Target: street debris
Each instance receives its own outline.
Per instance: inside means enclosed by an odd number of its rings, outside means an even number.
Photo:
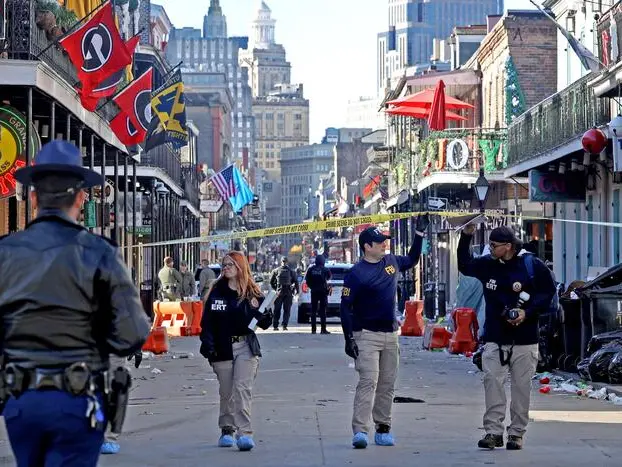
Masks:
[[[562,393],[567,393],[574,394],[579,397],[611,402],[615,405],[622,405],[622,397],[613,392],[609,392],[606,387],[596,389],[582,381],[576,381],[556,375],[552,375],[547,372],[542,374],[536,374],[533,378],[538,380],[541,386],[538,391],[543,394],[547,394],[551,392]]]
[[[157,374],[161,374],[163,372],[157,368],[153,368],[151,371],[151,373],[157,375]]]

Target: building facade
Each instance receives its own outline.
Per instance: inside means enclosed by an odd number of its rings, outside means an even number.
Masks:
[[[319,186],[321,178],[326,175],[332,170],[333,164],[334,144],[314,144],[283,149],[281,151],[281,225],[297,224],[312,218],[318,213],[318,199],[315,192],[315,187]],[[300,239],[299,235],[284,236],[284,245],[287,251]]]
[[[291,65],[287,60],[284,46],[275,42],[275,30],[276,22],[271,16],[272,12],[265,2],[261,1],[260,6],[251,27],[250,43],[248,49],[240,53],[240,65],[250,69],[250,81],[253,97],[267,96],[278,85],[289,84],[291,80]]]
[[[253,111],[254,115],[257,157],[257,164],[259,168],[264,170],[268,178],[272,181],[280,181],[281,168],[280,163],[280,156],[283,149],[305,145],[309,143],[309,101],[304,98],[302,85],[289,85],[281,87],[267,96],[255,98],[253,102]]]
[[[480,24],[487,15],[503,13],[504,0],[427,0],[388,0],[388,29],[378,34],[377,43],[377,73],[378,95],[384,96],[387,84],[395,75],[402,75],[405,67],[428,63],[433,52],[433,40],[448,38],[455,26],[467,26],[471,24]]]
[[[230,149],[227,160],[222,163],[242,162],[246,156],[250,161],[250,165],[254,165],[255,143],[251,91],[248,81],[248,72],[239,66],[239,55],[242,47],[246,47],[248,42],[247,38],[233,37],[228,37],[226,19],[218,0],[211,0],[208,12],[204,19],[204,27],[202,31],[192,28],[173,29],[170,36],[170,41],[167,47],[167,56],[171,63],[183,62],[182,69],[185,73],[219,73],[224,74],[233,102],[233,108],[228,115],[232,132]]]

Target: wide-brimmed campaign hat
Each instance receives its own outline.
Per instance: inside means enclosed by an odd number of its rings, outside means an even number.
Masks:
[[[83,180],[82,188],[88,188],[102,184],[102,176],[98,173],[82,166],[82,155],[79,149],[73,144],[67,141],[61,140],[54,140],[44,145],[35,157],[34,164],[17,170],[14,175],[15,179],[25,185],[32,184],[33,178],[37,175],[49,173],[61,173],[70,174],[78,177]]]

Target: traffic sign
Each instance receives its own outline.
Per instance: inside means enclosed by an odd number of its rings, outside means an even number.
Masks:
[[[448,204],[448,199],[445,198],[431,197],[429,198],[428,199],[428,208],[431,209],[439,210],[447,206]]]

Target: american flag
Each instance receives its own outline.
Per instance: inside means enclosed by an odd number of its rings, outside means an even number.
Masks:
[[[211,178],[211,182],[212,182],[218,191],[220,195],[225,201],[232,197],[236,195],[236,189],[233,178],[234,166],[230,165],[217,174]]]

